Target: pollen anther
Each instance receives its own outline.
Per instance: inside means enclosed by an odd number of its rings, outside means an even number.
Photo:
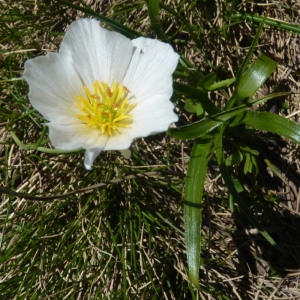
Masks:
[[[95,81],[93,85],[93,89],[92,93],[87,87],[84,87],[85,96],[74,96],[76,101],[75,103],[81,112],[76,115],[77,118],[91,128],[100,130],[101,133],[110,137],[122,133],[122,129],[130,127],[133,121],[131,113],[132,109],[136,106],[136,103],[131,103],[132,97],[129,97],[130,91],[124,86],[114,82],[111,87],[104,82]]]

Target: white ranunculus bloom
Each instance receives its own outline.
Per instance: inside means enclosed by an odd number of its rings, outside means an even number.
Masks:
[[[168,44],[152,39],[142,37],[131,40],[118,33],[109,31],[101,27],[96,20],[88,19],[81,19],[72,23],[69,27],[62,42],[58,53],[52,53],[26,61],[23,78],[29,83],[29,98],[31,103],[48,121],[50,139],[54,147],[63,150],[71,150],[81,148],[86,149],[84,164],[87,169],[91,169],[93,162],[102,150],[119,150],[126,155],[133,139],[150,135],[156,133],[166,131],[171,123],[177,121],[177,116],[173,111],[173,104],[169,101],[172,94],[172,75],[177,65],[179,57]]]

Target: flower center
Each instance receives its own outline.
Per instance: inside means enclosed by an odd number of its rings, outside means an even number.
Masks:
[[[90,91],[85,85],[84,89],[86,96],[75,96],[76,106],[80,109],[82,113],[75,116],[90,128],[91,128],[100,130],[102,134],[104,134],[110,137],[122,133],[122,128],[129,128],[131,123],[133,122],[132,115],[130,114],[131,110],[135,107],[136,103],[131,103],[129,95],[130,91],[125,86],[117,84],[115,81],[110,88],[105,82],[95,81],[93,85],[93,91]]]

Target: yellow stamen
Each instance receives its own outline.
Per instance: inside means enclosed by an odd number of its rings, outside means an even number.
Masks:
[[[110,88],[105,82],[94,81],[92,93],[87,87],[84,86],[85,96],[74,96],[76,101],[76,105],[82,112],[82,114],[77,114],[76,117],[91,128],[100,130],[102,134],[104,134],[110,137],[122,133],[122,128],[129,128],[131,123],[133,122],[130,112],[135,107],[136,103],[131,103],[129,95],[130,91],[125,86],[119,85],[115,81]]]

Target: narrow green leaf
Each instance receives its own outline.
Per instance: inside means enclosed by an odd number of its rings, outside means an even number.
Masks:
[[[151,24],[154,30],[154,31],[158,38],[163,39],[164,37],[164,32],[161,24],[159,15],[160,9],[159,0],[148,0],[148,12]]]
[[[270,58],[262,54],[251,64],[241,76],[238,82],[236,87],[234,96],[235,100],[235,103],[239,105],[243,103],[247,103],[254,95],[266,80],[272,73],[277,67],[277,63]]]
[[[238,71],[238,73],[236,77],[236,87],[234,95],[231,98],[225,106],[225,110],[233,107],[239,105],[242,99],[239,99],[239,97],[237,89],[239,87],[240,83],[244,76],[244,74],[247,68],[250,64],[250,61],[257,46],[259,42],[259,38],[261,34],[263,29],[264,23],[261,23],[257,31],[249,49]]]
[[[282,20],[277,20],[272,18],[259,16],[257,15],[247,13],[241,14],[243,13],[238,13],[232,17],[234,18],[232,19],[241,19],[253,21],[261,23],[263,22],[264,23],[267,25],[280,28],[288,31],[293,32],[297,34],[300,34],[300,26],[297,24],[293,24],[281,21]]]
[[[72,150],[58,150],[60,149],[42,147],[39,145],[45,143],[41,138],[39,139],[41,140],[36,143],[32,144],[26,144],[22,143],[13,130],[9,130],[9,132],[15,143],[22,149],[27,151],[34,150],[46,153],[55,154],[65,154],[78,152],[82,152],[85,151],[81,148],[76,149]]]
[[[229,167],[233,166],[242,162],[244,157],[243,158],[243,154],[239,151],[237,151],[227,157],[225,161],[225,165],[228,167]]]
[[[247,111],[243,120],[243,124],[244,123],[256,129],[272,132],[285,137],[299,144],[300,144],[300,125],[290,120],[278,115],[272,113],[253,111]]]
[[[233,84],[236,80],[236,78],[230,78],[228,79],[216,82],[206,87],[208,91],[214,91],[226,88]]]
[[[201,208],[203,195],[204,183],[207,167],[211,152],[212,140],[198,139],[194,145],[189,163],[185,188],[184,199],[184,216],[185,228],[186,248],[188,268],[189,277],[193,285],[197,287],[199,286],[199,273],[200,261],[201,239],[201,232],[202,210]]]
[[[247,105],[241,105],[241,106],[219,113],[207,118],[179,128],[173,128],[168,131],[169,135],[175,138],[183,140],[193,138],[200,137],[210,132],[224,123],[233,117],[247,109]]]

